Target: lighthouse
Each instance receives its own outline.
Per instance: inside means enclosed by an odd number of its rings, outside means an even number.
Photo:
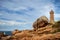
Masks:
[[[52,9],[50,12],[50,23],[54,24],[54,11]]]

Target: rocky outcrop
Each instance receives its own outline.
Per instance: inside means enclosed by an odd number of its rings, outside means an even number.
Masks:
[[[22,31],[20,31],[16,29],[13,31],[12,30],[12,35],[14,35],[21,32]]]
[[[53,34],[49,34],[41,36],[40,39],[41,40],[60,40],[60,32]]]
[[[52,33],[57,30],[58,29],[56,29],[51,26],[54,26],[50,24],[44,27],[40,28],[39,27],[36,31],[32,30],[24,30],[19,33],[17,33],[14,35],[12,36],[16,36],[14,37],[18,40],[60,40],[60,32]]]
[[[38,28],[36,31],[32,30],[25,30],[21,31],[17,30],[20,32],[15,32],[17,33],[13,35],[7,40],[60,40],[60,32],[52,33],[58,29],[52,28],[53,25],[49,25],[51,24],[47,25],[46,27]],[[54,30],[54,31],[53,32],[53,30]],[[5,39],[5,38],[4,37],[4,39]]]
[[[39,18],[33,23],[33,28],[36,29],[43,27],[45,27],[48,23],[48,18],[45,16],[43,16]]]

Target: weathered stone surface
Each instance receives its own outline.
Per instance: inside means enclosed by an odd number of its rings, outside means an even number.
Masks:
[[[13,31],[12,30],[12,35],[14,35],[21,32],[22,31],[20,31],[16,29]]]
[[[60,32],[52,33],[51,32],[53,29],[54,31],[54,27],[52,30],[52,25],[47,25],[47,26],[42,28],[38,28],[36,31],[30,30],[24,30],[20,32],[15,34],[16,35],[10,36],[13,38],[11,39],[10,37],[10,40],[60,40]],[[4,39],[6,39],[5,37]]]
[[[39,18],[33,23],[33,28],[36,29],[43,27],[45,27],[48,23],[48,18],[45,16],[43,16]]]

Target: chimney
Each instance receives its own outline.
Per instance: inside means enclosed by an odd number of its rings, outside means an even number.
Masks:
[[[52,9],[50,12],[50,23],[54,24],[54,11]]]

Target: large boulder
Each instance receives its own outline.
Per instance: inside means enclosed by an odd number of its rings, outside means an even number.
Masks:
[[[46,16],[42,16],[36,20],[33,24],[33,28],[36,29],[43,27],[45,27],[48,23],[48,18]]]

